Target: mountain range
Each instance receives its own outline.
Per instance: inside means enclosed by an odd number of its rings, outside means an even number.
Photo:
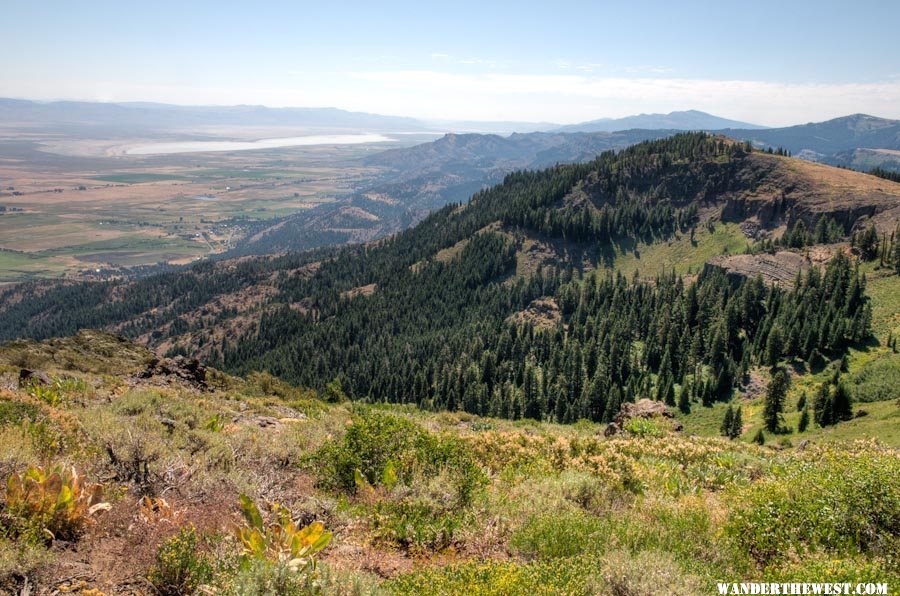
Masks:
[[[744,122],[723,118],[697,110],[675,111],[666,114],[643,114],[619,118],[604,118],[576,124],[560,127],[557,132],[611,132],[634,129],[706,130],[711,131],[736,128],[743,129],[764,129],[765,127]]]
[[[762,127],[693,110],[660,114],[644,114],[615,119],[603,119],[566,126],[544,122],[482,121],[466,121],[410,118],[349,111],[330,107],[308,108],[273,108],[257,105],[217,106],[188,106],[146,102],[101,102],[67,101],[40,102],[20,99],[0,98],[0,124],[76,128],[97,133],[186,130],[201,127],[228,126],[307,127],[311,128],[373,130],[388,132],[446,131],[507,134],[544,131],[563,132],[612,132],[633,129],[716,130],[728,128],[757,129]]]

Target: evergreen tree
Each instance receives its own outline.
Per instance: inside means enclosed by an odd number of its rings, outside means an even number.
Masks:
[[[829,426],[834,423],[832,401],[830,386],[830,382],[825,382],[820,387],[815,397],[813,406],[815,422],[821,427]]]
[[[720,435],[731,438],[732,429],[733,427],[734,413],[731,405],[729,404],[727,408],[722,422],[720,428]]]
[[[805,432],[808,426],[810,417],[808,408],[804,404],[798,424],[798,432]]]
[[[774,433],[779,431],[782,427],[782,414],[784,407],[784,403],[787,392],[789,381],[784,371],[779,369],[773,376],[768,385],[765,400],[763,415],[765,429],[770,432]]]
[[[731,427],[729,437],[733,439],[739,438],[741,435],[743,430],[742,411],[742,407],[738,406],[733,418]]]
[[[842,382],[838,382],[834,390],[832,398],[832,419],[835,423],[842,421],[850,420],[853,416],[850,396],[845,384]]]
[[[689,414],[691,410],[690,401],[690,390],[689,385],[685,384],[681,386],[678,399],[678,407],[681,412],[685,414]]]
[[[768,337],[766,349],[765,362],[768,366],[775,366],[781,358],[784,347],[784,339],[781,330],[777,325],[770,332]]]

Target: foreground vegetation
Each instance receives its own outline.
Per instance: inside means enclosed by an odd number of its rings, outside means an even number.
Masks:
[[[0,393],[0,473],[6,481],[0,513],[0,585],[4,591],[30,586],[47,591],[256,594],[278,593],[715,594],[715,580],[900,582],[900,458],[895,448],[875,441],[827,442],[814,424],[803,448],[754,445],[746,432],[737,440],[677,433],[674,420],[659,416],[622,421],[623,432],[604,439],[604,426],[583,420],[570,426],[479,417],[462,412],[426,413],[412,407],[348,403],[336,383],[320,395],[255,372],[244,380],[208,370],[202,384],[165,374],[141,375],[153,355],[112,336],[87,331],[73,338],[44,343],[16,342],[0,349],[5,390]],[[762,424],[760,409],[746,401],[747,425]],[[22,368],[46,372],[46,378],[17,381]],[[900,409],[895,400],[882,407]]]

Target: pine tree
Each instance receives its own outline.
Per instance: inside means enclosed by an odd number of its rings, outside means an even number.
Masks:
[[[729,437],[735,439],[741,436],[743,429],[742,412],[742,408],[740,405],[735,412]]]
[[[666,405],[673,407],[676,405],[675,398],[675,392],[674,385],[672,381],[668,381],[666,385],[664,396],[664,401]]]
[[[801,411],[805,409],[807,404],[807,395],[805,390],[798,399],[796,407],[797,411]]]
[[[681,388],[679,394],[678,403],[678,407],[681,412],[685,414],[689,414],[691,410],[690,401],[690,390],[689,385],[685,384]]]
[[[784,347],[784,339],[780,327],[774,326],[769,334],[766,347],[765,363],[770,366],[775,366],[781,358]]]
[[[768,386],[766,395],[763,415],[765,428],[770,432],[774,433],[779,431],[782,426],[782,414],[789,381],[783,370],[778,370],[773,376]]]
[[[759,445],[764,445],[765,441],[765,434],[761,427],[756,433],[753,438],[753,442]]]
[[[720,435],[731,438],[732,429],[733,427],[734,413],[731,405],[729,404],[726,410],[722,423],[720,427]]]
[[[798,424],[798,432],[805,432],[808,426],[810,417],[808,408],[804,404]]]
[[[827,426],[834,423],[832,415],[833,411],[831,394],[829,382],[825,382],[820,387],[816,395],[813,406],[814,416],[815,422],[821,427]]]
[[[838,382],[835,388],[832,398],[832,419],[835,423],[852,419],[852,409],[850,396],[848,390],[843,382]]]

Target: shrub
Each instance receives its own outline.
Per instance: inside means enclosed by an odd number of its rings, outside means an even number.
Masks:
[[[25,578],[30,577],[41,569],[46,569],[53,559],[53,555],[44,545],[36,544],[30,544],[12,541],[0,535],[0,594],[21,594]]]
[[[674,596],[690,596],[704,592],[704,584],[697,579],[684,573],[668,553],[659,551],[647,551],[632,555],[626,551],[618,551],[609,554],[605,559],[599,578],[593,578],[588,587],[589,593],[607,593],[613,596],[654,596],[659,593]]]
[[[413,573],[402,575],[386,583],[384,587],[387,594],[465,594],[469,596],[491,596],[511,594],[539,594],[543,596],[559,596],[586,595],[591,593],[585,583],[596,566],[595,562],[585,557],[555,559],[522,565],[512,562],[473,562],[457,565],[427,567]]]
[[[781,559],[789,548],[802,552],[824,549],[831,553],[851,555],[862,553],[880,554],[900,548],[900,462],[895,453],[866,441],[849,448],[828,447],[812,449],[787,461],[774,476],[753,484],[738,492],[736,503],[726,529],[734,541],[760,563]]]
[[[605,527],[602,519],[583,512],[564,512],[550,513],[544,512],[532,516],[512,536],[510,543],[513,549],[526,556],[540,558],[572,557],[598,548],[596,537]]]
[[[455,533],[460,527],[462,523],[460,515],[436,504],[423,499],[416,500],[382,501],[375,505],[372,524],[374,534],[377,539],[400,547],[414,554],[422,554],[445,549],[453,543]]]
[[[264,560],[248,560],[236,573],[220,593],[232,596],[256,596],[310,594],[318,593],[315,578],[310,574],[304,574],[298,573],[285,564]]]
[[[862,557],[849,557],[837,559],[832,555],[820,552],[806,554],[801,560],[791,560],[766,568],[761,580],[780,583],[803,582],[810,583],[820,581],[815,578],[829,578],[829,582],[857,584],[862,583],[886,583],[892,586],[900,583],[900,569],[893,561],[876,558]]]
[[[900,355],[895,354],[885,358],[880,358],[869,363],[858,372],[851,376],[851,391],[854,402],[870,402],[890,400],[900,398]]]
[[[0,399],[0,426],[11,425],[16,425],[24,421],[33,421],[38,417],[41,411],[40,407],[34,404],[25,402]]]
[[[634,417],[627,421],[624,426],[624,430],[636,436],[641,437],[649,436],[652,437],[658,437],[663,434],[657,423],[652,420],[638,417]]]
[[[13,474],[8,477],[4,514],[10,518],[15,532],[29,539],[72,540],[78,537],[90,516],[101,510],[109,509],[109,504],[100,502],[102,485],[84,483],[74,468],[68,470],[60,466],[48,469],[33,466],[21,474]]]
[[[158,594],[165,596],[176,596],[184,594],[192,594],[203,584],[209,581],[213,574],[213,567],[207,555],[199,550],[199,540],[195,529],[192,525],[184,527],[175,535],[161,545],[157,551],[155,563],[150,571],[148,579]]]
[[[468,447],[458,439],[431,433],[405,418],[374,412],[355,417],[341,440],[331,441],[318,451],[314,459],[319,468],[320,480],[322,484],[353,493],[357,491],[359,475],[371,486],[383,486],[389,477],[392,483],[411,484],[415,478],[432,478],[444,473],[449,475],[458,505],[469,504],[475,490],[487,480]]]

